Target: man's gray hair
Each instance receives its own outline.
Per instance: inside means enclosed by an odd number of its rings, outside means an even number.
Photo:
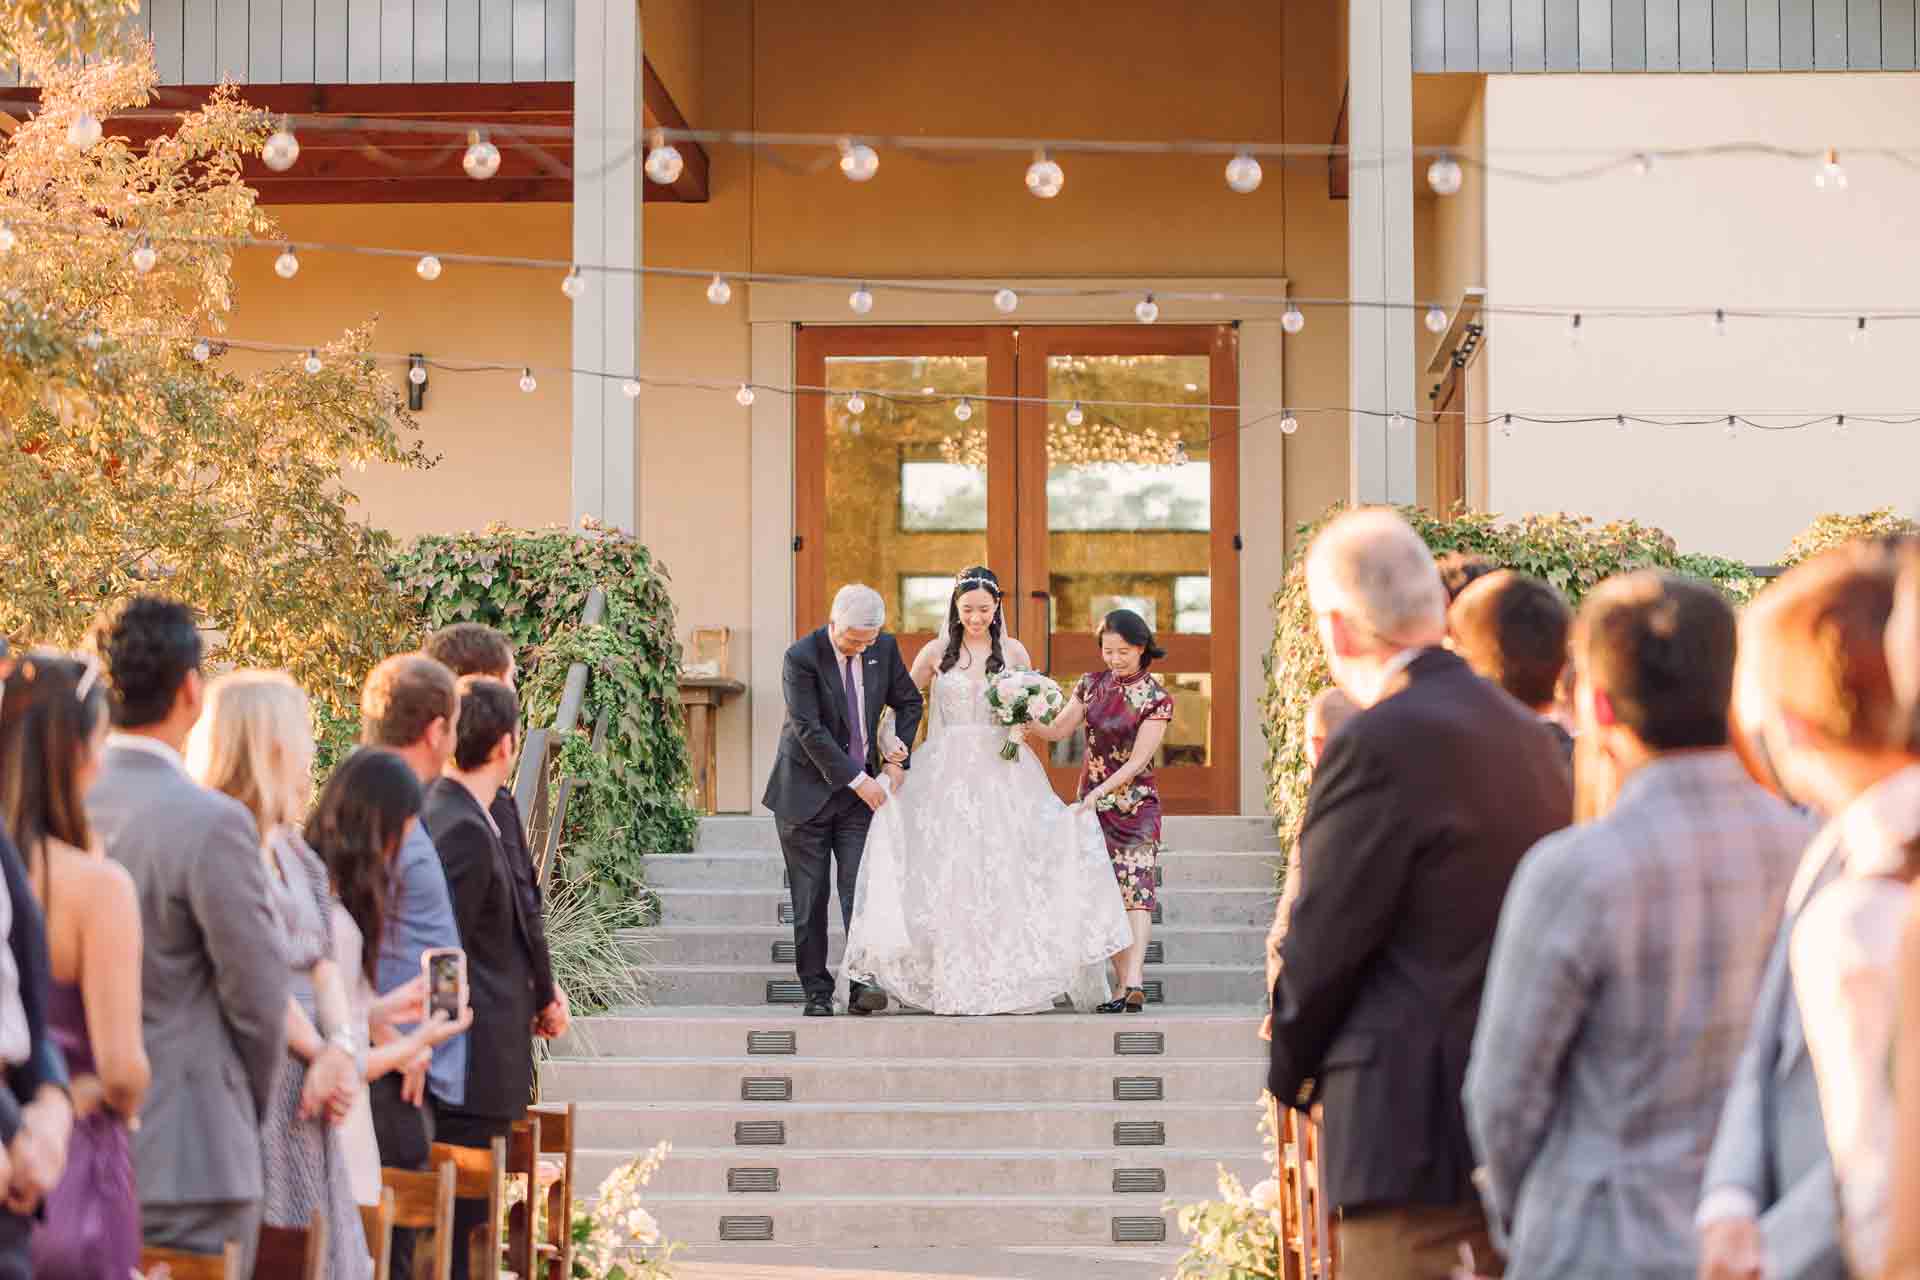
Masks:
[[[868,586],[858,583],[845,585],[836,593],[830,613],[831,621],[842,627],[862,630],[883,628],[886,620],[886,602],[879,592]]]
[[[1403,518],[1385,507],[1349,511],[1336,519],[1315,538],[1309,554],[1308,578],[1315,609],[1339,608],[1383,641],[1394,644],[1413,643],[1445,627],[1447,595],[1431,551]]]

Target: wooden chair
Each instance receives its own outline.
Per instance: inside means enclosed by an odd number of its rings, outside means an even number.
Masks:
[[[360,1205],[360,1215],[369,1253],[374,1265],[374,1280],[390,1280],[392,1235],[395,1223],[396,1199],[392,1189],[383,1187],[378,1205]]]
[[[467,1148],[436,1142],[431,1147],[430,1162],[436,1165],[451,1161],[455,1169],[456,1199],[486,1201],[488,1215],[469,1241],[469,1270],[474,1280],[496,1280],[501,1256],[499,1237],[503,1207],[506,1163],[506,1139],[494,1138],[489,1148]]]
[[[382,1168],[383,1190],[393,1198],[392,1228],[432,1234],[430,1250],[417,1238],[413,1253],[413,1275],[400,1280],[451,1280],[454,1204],[456,1193],[457,1173],[452,1162],[444,1162],[433,1173]]]
[[[537,1114],[540,1120],[540,1152],[544,1155],[558,1155],[561,1159],[561,1178],[547,1190],[547,1239],[542,1245],[551,1245],[555,1251],[552,1255],[543,1254],[547,1263],[546,1280],[568,1280],[571,1274],[572,1248],[572,1211],[574,1192],[576,1124],[576,1105],[570,1102],[562,1106],[544,1105],[531,1108],[529,1114]]]
[[[304,1280],[328,1280],[328,1224],[323,1213],[316,1210],[306,1228],[262,1226],[259,1231],[255,1265],[256,1276]]]
[[[229,1242],[220,1254],[202,1254],[184,1250],[152,1246],[142,1247],[140,1263],[141,1271],[156,1279],[163,1274],[173,1280],[245,1280],[243,1269],[243,1250],[240,1242]]]
[[[1270,1098],[1268,1103],[1274,1110],[1274,1127],[1277,1135],[1275,1176],[1280,1188],[1280,1207],[1279,1242],[1281,1258],[1277,1273],[1286,1280],[1308,1280],[1308,1263],[1302,1211],[1300,1149],[1297,1113],[1290,1108],[1282,1108]]]
[[[508,1211],[505,1256],[505,1268],[523,1280],[534,1280],[536,1248],[538,1243],[537,1200],[539,1192],[538,1169],[541,1121],[539,1115],[531,1114],[514,1124],[506,1140],[504,1179],[511,1181],[525,1178],[525,1198]]]

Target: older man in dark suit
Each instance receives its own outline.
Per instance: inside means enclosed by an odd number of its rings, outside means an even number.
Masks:
[[[1460,1099],[1490,950],[1506,885],[1527,848],[1571,819],[1571,773],[1541,721],[1444,650],[1447,597],[1430,553],[1412,529],[1391,511],[1372,509],[1343,514],[1316,538],[1308,557],[1309,598],[1335,680],[1363,709],[1331,740],[1314,776],[1301,843],[1301,862],[1312,869],[1292,914],[1273,1000],[1271,1090],[1284,1106],[1324,1104],[1323,1193],[1341,1215],[1344,1269],[1369,1280],[1447,1277],[1463,1243],[1488,1261],[1492,1251],[1471,1179],[1474,1162]]]

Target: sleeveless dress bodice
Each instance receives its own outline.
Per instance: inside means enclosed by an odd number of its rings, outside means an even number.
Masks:
[[[986,698],[986,680],[967,671],[956,669],[935,675],[932,689],[936,724],[941,729],[964,728],[996,728]]]

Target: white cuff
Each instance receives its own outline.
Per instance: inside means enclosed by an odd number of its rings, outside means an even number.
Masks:
[[[1760,1206],[1756,1197],[1744,1188],[1730,1184],[1713,1188],[1703,1198],[1694,1218],[1696,1229],[1702,1229],[1716,1222],[1732,1219],[1744,1219],[1757,1221],[1760,1215]]]
[[[863,771],[847,784],[848,789],[858,790],[863,785],[868,782],[872,781],[871,777]]]

